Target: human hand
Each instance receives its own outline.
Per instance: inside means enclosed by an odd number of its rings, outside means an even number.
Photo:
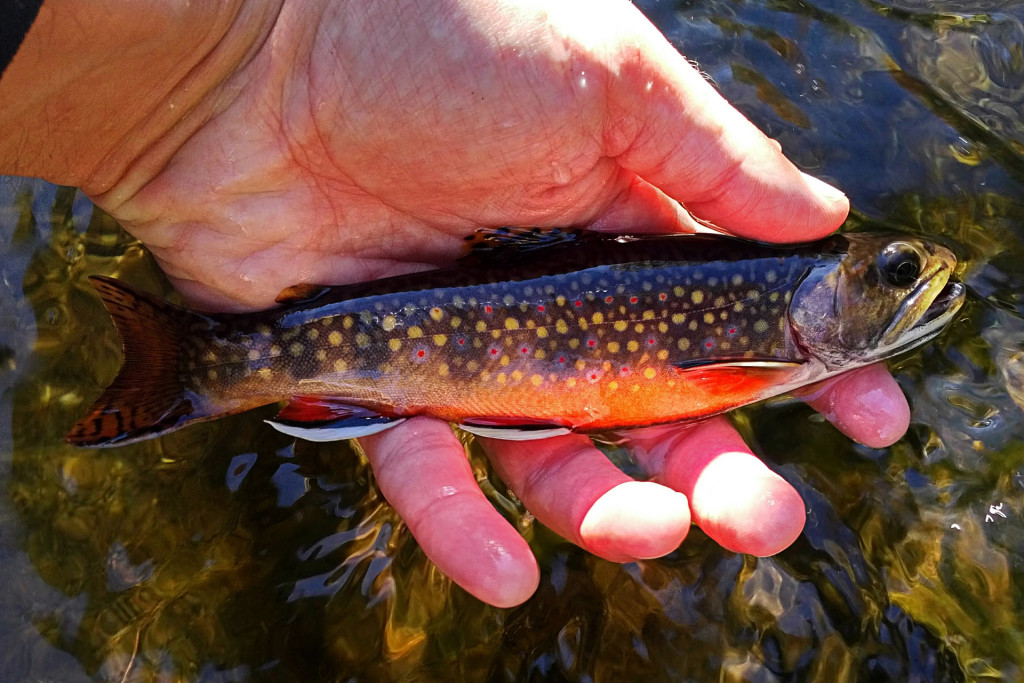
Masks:
[[[152,47],[163,70],[130,69],[137,88],[105,91],[129,110],[127,130],[100,136],[93,166],[80,167],[72,179],[149,247],[179,291],[201,307],[237,310],[266,307],[283,287],[301,282],[329,284],[366,280],[441,264],[457,256],[462,237],[480,225],[581,226],[610,231],[679,231],[693,225],[682,208],[732,234],[768,241],[812,240],[836,229],[849,208],[842,194],[798,172],[776,146],[727,104],[630,4],[616,0],[556,3],[407,0],[393,3],[286,3],[269,11],[259,2],[244,3],[239,12],[258,19],[247,30],[226,29],[198,63],[190,53],[176,62]],[[654,481],[630,482],[581,435],[530,442],[483,441],[494,468],[540,521],[591,552],[618,562],[663,555],[676,547],[694,521],[726,548],[759,555],[776,553],[794,540],[804,524],[803,505],[794,489],[758,461],[723,417],[692,425],[639,430],[627,435]],[[528,546],[484,498],[470,472],[462,447],[445,422],[420,417],[362,441],[381,488],[433,562],[469,592],[490,603],[508,607],[526,599],[536,587],[539,572]],[[884,369],[874,365],[819,386],[811,403],[851,437],[872,445],[889,444],[905,431],[908,411],[902,393]],[[36,46],[35,28],[10,70],[16,84]],[[0,122],[10,102],[8,74],[0,84]],[[186,33],[190,23],[163,22]]]

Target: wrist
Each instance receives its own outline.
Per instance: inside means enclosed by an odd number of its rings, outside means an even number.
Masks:
[[[223,85],[255,54],[272,27],[279,5],[275,0],[179,3],[174,1],[77,3],[70,0],[47,0],[0,82],[0,129],[15,132],[0,139],[0,173],[40,177],[56,183],[79,186],[91,194],[101,194],[137,175],[141,183],[168,159],[192,130],[215,113],[224,100]]]

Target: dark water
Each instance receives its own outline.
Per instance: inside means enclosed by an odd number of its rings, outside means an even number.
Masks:
[[[539,556],[544,577],[536,597],[518,609],[488,609],[452,586],[429,564],[379,493],[363,458],[346,444],[291,443],[251,414],[200,426],[157,441],[106,451],[78,451],[61,444],[61,434],[115,371],[119,344],[84,277],[95,272],[117,275],[153,291],[167,291],[154,265],[136,244],[74,191],[13,179],[0,186],[0,681],[549,681],[899,681],[1022,680],[1024,669],[1024,411],[1024,327],[1024,2],[643,2],[646,11],[740,109],[780,142],[799,165],[845,189],[855,205],[851,226],[896,227],[937,237],[957,250],[973,298],[945,336],[895,365],[914,410],[911,431],[891,449],[871,449],[850,443],[802,405],[785,401],[744,411],[736,419],[760,454],[800,490],[810,510],[806,531],[792,548],[772,559],[753,559],[723,551],[697,532],[668,559],[620,566],[581,553],[540,527],[496,491],[486,463],[473,454],[477,474],[497,505],[520,526]]]

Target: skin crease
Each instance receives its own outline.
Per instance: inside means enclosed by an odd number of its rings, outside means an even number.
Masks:
[[[149,247],[175,286],[199,308],[239,311],[267,307],[282,288],[298,283],[341,284],[431,267],[458,256],[462,237],[481,225],[580,226],[615,232],[688,230],[694,223],[680,207],[732,234],[773,242],[820,238],[838,227],[849,210],[842,193],[799,172],[768,139],[723,100],[631,5],[621,0],[575,2],[416,0],[390,2],[220,3],[77,3],[49,0],[0,83],[0,129],[18,132],[0,139],[0,171],[78,185]],[[494,467],[540,521],[594,554],[621,562],[664,555],[677,547],[694,521],[726,548],[758,555],[777,553],[795,540],[804,523],[804,506],[794,490],[753,456],[725,419],[631,432],[653,481],[631,482],[581,436],[522,443],[484,441]],[[528,546],[483,497],[449,426],[426,417],[362,440],[383,493],[404,518],[426,554],[459,585],[485,602],[506,608],[525,601],[537,587],[539,571]],[[857,370],[816,388],[811,403],[849,436],[875,446],[893,442],[906,428],[907,403],[884,367]]]

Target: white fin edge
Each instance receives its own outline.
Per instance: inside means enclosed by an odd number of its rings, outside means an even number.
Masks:
[[[547,429],[520,429],[515,427],[497,426],[493,427],[476,425],[468,425],[458,424],[459,428],[477,436],[512,441],[524,441],[537,440],[569,434],[573,431],[567,427],[554,427]]]
[[[290,424],[284,424],[269,420],[264,421],[277,430],[287,435],[315,442],[326,442],[352,439],[372,435],[393,427],[405,421],[405,418],[399,418],[388,422],[368,424],[357,426],[335,427],[302,427]]]

